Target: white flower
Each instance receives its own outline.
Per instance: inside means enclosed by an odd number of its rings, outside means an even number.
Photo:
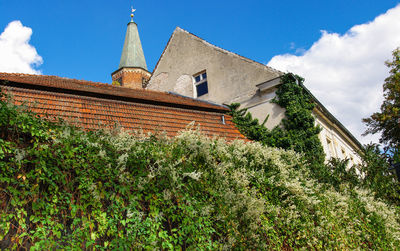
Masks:
[[[201,178],[202,172],[198,172],[195,171],[188,173],[183,173],[184,178],[185,177],[189,177],[197,181]]]

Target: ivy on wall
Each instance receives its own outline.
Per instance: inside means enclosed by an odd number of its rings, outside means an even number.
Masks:
[[[315,125],[315,119],[311,113],[315,106],[310,96],[300,84],[305,80],[297,75],[286,74],[281,77],[281,84],[276,92],[276,97],[273,101],[285,109],[285,116],[280,125],[269,131],[264,125],[268,117],[261,125],[257,119],[253,119],[250,113],[245,109],[239,109],[240,104],[236,103],[230,105],[231,112],[229,113],[233,116],[233,120],[242,134],[252,140],[258,141],[266,145],[286,149],[291,149],[304,154],[306,160],[314,167],[324,163],[325,155],[321,143],[318,137],[321,128]]]
[[[270,130],[263,126],[268,118],[261,124],[248,113],[246,109],[239,109],[240,104],[236,103],[230,105],[231,113],[234,122],[242,133],[249,139],[260,142],[265,145],[287,149],[291,149],[303,154],[304,158],[308,163],[312,176],[321,183],[329,184],[339,190],[341,185],[344,183],[350,184],[351,187],[359,187],[372,190],[375,197],[385,201],[389,204],[399,206],[400,201],[399,196],[400,186],[393,171],[389,171],[389,165],[380,151],[378,145],[366,145],[359,153],[362,160],[361,165],[349,167],[348,160],[331,159],[328,164],[324,164],[325,155],[321,143],[317,137],[321,129],[315,125],[315,119],[311,113],[315,106],[310,96],[300,84],[305,80],[300,77],[291,74],[287,74],[281,77],[281,84],[276,92],[276,98],[272,101],[286,109],[285,116],[280,125]],[[356,169],[364,175],[362,180],[357,174]]]

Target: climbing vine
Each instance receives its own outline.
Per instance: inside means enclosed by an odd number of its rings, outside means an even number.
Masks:
[[[305,158],[312,166],[316,167],[324,162],[325,156],[323,149],[318,137],[321,128],[315,125],[315,119],[311,113],[315,106],[310,96],[300,84],[305,80],[297,75],[286,74],[281,77],[281,84],[276,92],[276,97],[273,101],[285,109],[285,116],[280,125],[269,131],[264,125],[268,117],[261,125],[257,119],[253,119],[250,113],[245,109],[239,109],[240,104],[235,103],[230,105],[231,113],[233,120],[244,135],[250,139],[261,142],[265,145],[287,149],[291,149],[304,154]]]

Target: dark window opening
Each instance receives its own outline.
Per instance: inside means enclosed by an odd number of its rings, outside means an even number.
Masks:
[[[208,93],[208,88],[207,81],[204,82],[200,84],[196,85],[197,95],[198,97],[204,95]]]
[[[194,76],[195,84],[194,82],[196,89],[196,97],[199,97],[208,93],[208,87],[207,76],[206,72],[202,72],[202,73],[195,75]]]

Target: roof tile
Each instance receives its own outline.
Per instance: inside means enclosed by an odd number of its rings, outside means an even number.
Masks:
[[[59,117],[85,129],[97,129],[101,127],[112,128],[120,126],[128,130],[141,130],[154,133],[164,131],[169,136],[174,136],[180,131],[185,129],[189,123],[195,122],[207,136],[220,136],[225,137],[229,140],[245,138],[234,125],[231,116],[224,114],[228,108],[188,98],[154,91],[135,90],[98,83],[47,76],[43,76],[20,74],[10,74],[0,73],[0,84],[7,93],[11,93],[15,104],[27,106],[31,110],[39,115],[53,120]],[[113,94],[107,96],[101,95],[108,90]],[[85,95],[89,92],[98,94],[97,96]],[[223,124],[221,116],[225,116],[225,124]],[[114,97],[128,97],[121,100]],[[50,87],[43,91],[42,86]]]
[[[0,73],[0,80],[7,81],[13,83],[20,84],[35,85],[37,89],[38,87],[46,88],[61,89],[61,91],[83,92],[88,94],[90,93],[105,96],[105,95],[128,99],[140,100],[140,102],[162,103],[171,105],[191,108],[193,107],[222,112],[225,112],[229,110],[227,107],[220,105],[191,98],[164,92],[142,89],[132,89],[103,83],[80,80],[64,78],[55,76],[36,75],[15,73]]]

